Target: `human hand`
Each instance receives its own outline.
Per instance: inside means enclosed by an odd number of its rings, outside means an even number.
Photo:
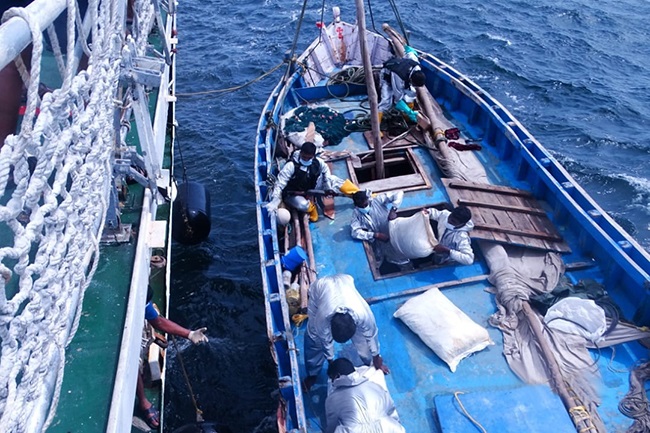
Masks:
[[[373,357],[373,365],[377,370],[381,370],[385,375],[390,374],[390,370],[386,364],[384,364],[381,355],[377,355]]]
[[[451,251],[450,248],[447,247],[441,244],[437,244],[434,248],[434,251],[438,253],[448,253]]]
[[[281,202],[280,198],[275,198],[272,200],[264,206],[270,214],[276,212]]]
[[[207,327],[203,327],[196,330],[191,330],[187,338],[194,344],[198,344],[202,342],[208,342],[208,337],[203,332],[207,331]]]
[[[374,238],[379,240],[382,241],[387,241],[390,239],[389,236],[383,233],[377,232],[374,233]]]
[[[428,208],[422,208],[421,211],[423,214],[429,216],[430,214],[430,212]]]
[[[312,386],[316,383],[317,377],[318,376],[309,376],[304,379],[303,384],[305,391],[309,391]]]
[[[389,210],[388,219],[390,221],[391,221],[397,218],[397,209],[394,207],[393,207]]]

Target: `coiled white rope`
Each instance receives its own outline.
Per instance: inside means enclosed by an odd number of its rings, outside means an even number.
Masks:
[[[41,102],[38,93],[43,45],[42,31],[24,8],[10,9],[3,18],[20,17],[30,26],[32,37],[32,58],[29,73],[24,69],[22,76],[28,89],[26,108],[19,133],[8,137],[0,152],[0,380],[0,432],[23,433],[38,404],[49,401],[49,409],[44,429],[51,423],[59,397],[65,361],[65,351],[78,327],[84,293],[96,269],[99,255],[99,242],[103,228],[112,181],[113,147],[116,141],[113,119],[123,43],[125,32],[116,12],[116,1],[89,0],[88,13],[92,24],[90,49],[82,42],[89,59],[87,70],[76,73],[73,60],[76,37],[83,33],[76,0],[67,0],[67,38],[65,60],[54,31],[49,31],[50,40],[63,78],[63,87],[46,94]],[[57,371],[54,392],[45,386],[46,377]],[[142,10],[153,7],[150,0],[136,0]],[[145,45],[147,38],[144,34],[135,41]],[[145,16],[141,22],[154,22]],[[16,64],[23,63],[18,55]]]

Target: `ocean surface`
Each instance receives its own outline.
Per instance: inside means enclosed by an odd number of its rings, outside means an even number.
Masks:
[[[208,240],[197,246],[175,245],[173,252],[171,318],[189,327],[207,326],[210,344],[194,347],[184,344],[168,352],[168,377],[165,407],[167,433],[197,418],[180,362],[182,358],[194,395],[205,419],[218,421],[234,432],[274,432],[277,403],[275,372],[267,342],[258,253],[253,177],[255,129],[262,106],[281,75],[280,71],[235,91],[191,96],[186,94],[232,88],[250,82],[282,62],[292,43],[303,3],[297,0],[233,2],[229,0],[179,1],[177,90],[178,148],[176,155],[176,175],[181,180],[184,166],[189,180],[204,183],[211,197],[212,232]],[[464,0],[396,0],[404,26],[410,31],[410,44],[435,55],[466,74],[500,101],[545,145],[602,207],[645,248],[650,251],[650,50],[649,1],[596,2],[584,0],[541,0],[536,2],[499,0],[484,2]],[[298,47],[300,52],[317,34],[315,23],[321,19],[322,2],[307,6]],[[388,4],[372,2],[368,26],[379,28],[384,21],[400,28]],[[344,20],[354,22],[353,2],[340,5]],[[325,2],[324,21],[330,22],[333,3]]]

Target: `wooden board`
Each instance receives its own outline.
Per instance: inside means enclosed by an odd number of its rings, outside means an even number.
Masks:
[[[424,138],[422,132],[418,129],[414,129],[413,132],[407,135],[403,138],[398,139],[391,143],[386,146],[384,145],[395,137],[389,135],[387,131],[383,131],[383,136],[381,139],[383,147],[387,149],[394,148],[399,148],[412,146],[416,146],[420,143],[424,143]],[[372,137],[372,130],[363,132],[363,134],[370,149],[374,149],[374,141]]]
[[[322,199],[322,208],[324,216],[334,221],[336,215],[334,204],[334,198],[325,196]],[[333,167],[331,162],[326,163],[332,173]]]
[[[475,227],[469,235],[474,239],[480,239],[544,250],[569,253],[571,250],[547,216],[545,211],[529,192],[507,187],[473,183],[452,179],[442,179],[452,203],[454,206],[463,205],[471,209]]]
[[[384,192],[394,190],[411,191],[431,188],[431,183],[420,161],[411,148],[406,148],[399,150],[392,149],[384,154],[386,167],[390,163],[397,163],[401,162],[409,164],[414,173],[397,176],[387,177],[383,179],[365,181],[361,183],[357,177],[357,173],[352,161],[347,159],[348,170],[351,181],[356,184],[362,189],[370,189],[376,193]],[[373,152],[357,153],[362,166],[367,170],[371,168],[374,163],[374,156]]]

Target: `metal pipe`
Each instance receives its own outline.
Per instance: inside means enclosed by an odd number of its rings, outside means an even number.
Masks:
[[[0,40],[4,42],[0,46],[0,69],[2,69],[17,57],[32,41],[32,37],[29,25],[21,17],[13,17],[0,26]],[[25,8],[43,32],[67,7],[67,0],[35,0]]]

